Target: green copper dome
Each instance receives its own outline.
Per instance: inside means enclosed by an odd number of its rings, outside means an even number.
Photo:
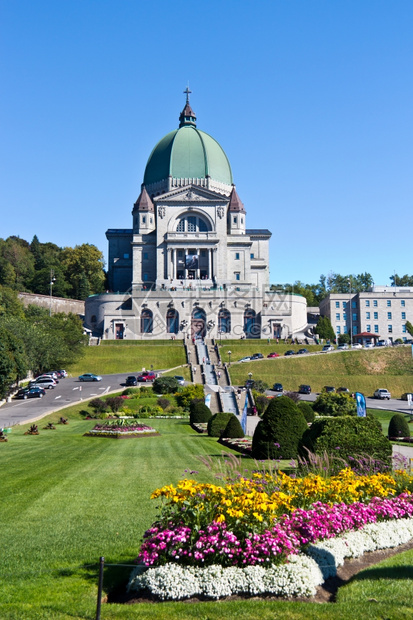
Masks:
[[[180,116],[180,125],[178,129],[169,133],[159,141],[151,153],[146,166],[144,177],[144,185],[147,186],[171,177],[178,179],[200,179],[208,177],[224,184],[232,185],[232,174],[229,162],[222,148],[214,138],[204,132],[197,129],[195,123],[196,118],[188,102]]]

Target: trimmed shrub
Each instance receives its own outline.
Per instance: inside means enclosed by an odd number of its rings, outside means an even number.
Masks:
[[[176,398],[178,405],[188,409],[191,401],[195,399],[200,399],[204,400],[204,390],[202,384],[193,384],[185,386],[177,395]]]
[[[307,423],[302,413],[291,399],[285,396],[281,396],[271,401],[264,414],[262,421],[258,424],[254,433],[252,445],[252,456],[257,459],[296,458],[298,453],[298,447],[300,439],[307,428]]]
[[[382,462],[384,466],[389,466],[393,447],[390,442],[383,434],[380,422],[373,416],[368,415],[367,417],[348,416],[337,418],[315,420],[304,434],[300,443],[300,452],[305,459],[307,455],[307,450],[319,455],[325,454],[334,455],[351,465],[351,461],[360,456],[367,455],[371,458]]]
[[[406,437],[410,437],[410,431],[407,420],[405,418],[402,414],[396,413],[391,419],[389,424],[388,433],[388,438]]]
[[[164,410],[171,405],[170,400],[166,398],[162,398],[162,397],[157,399],[157,405],[163,409],[161,410]]]
[[[164,377],[160,377],[156,378],[153,384],[153,392],[163,394],[171,393],[175,393],[178,389],[179,385],[177,380],[173,377],[166,376]]]
[[[107,410],[108,408],[106,401],[101,398],[93,398],[88,404],[94,411],[96,413],[101,413]]]
[[[356,401],[352,398],[350,394],[344,393],[335,393],[321,392],[319,395],[313,405],[313,409],[320,415],[331,416],[357,416],[357,408]]]
[[[121,407],[122,407],[124,403],[124,399],[120,396],[116,396],[114,397],[109,397],[106,399],[106,403],[109,408],[110,408],[112,412],[118,412]]]
[[[231,416],[224,431],[222,435],[223,438],[233,438],[231,439],[240,438],[244,438],[245,435],[239,420],[233,413]]]
[[[313,423],[315,419],[315,415],[314,411],[312,407],[308,402],[304,401],[300,401],[297,405],[300,410],[303,414],[305,419],[306,419],[307,423]]]
[[[191,402],[190,409],[190,424],[204,423],[208,422],[212,416],[211,410],[206,406],[204,402],[200,400],[196,400]]]
[[[138,388],[129,387],[122,391],[122,396],[125,396],[136,395],[139,393],[140,389]]]
[[[214,437],[221,437],[223,432],[228,424],[230,417],[234,414],[230,413],[217,413],[211,416],[208,422],[207,430],[209,436]]]

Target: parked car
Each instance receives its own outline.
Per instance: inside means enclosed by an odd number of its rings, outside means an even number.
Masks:
[[[49,372],[47,373],[43,373],[43,374],[36,377],[35,381],[46,378],[46,379],[50,379],[50,378],[54,380],[57,385],[59,383],[58,376],[56,372]]]
[[[339,387],[337,390],[338,393],[349,393],[349,389],[346,387]]]
[[[334,350],[334,347],[330,345],[324,345],[321,352],[330,352]]]
[[[45,389],[54,389],[54,388],[57,384],[52,377],[40,377],[34,381],[30,381],[29,384],[29,388],[34,387],[41,387]]]
[[[179,385],[184,386],[185,384],[185,380],[183,376],[174,376],[174,377],[177,381]]]
[[[349,349],[349,345],[345,343],[341,344],[339,344],[337,348],[337,350],[347,350]]]
[[[136,386],[137,384],[137,380],[136,376],[129,376],[126,378],[125,385],[125,386],[129,387],[130,386]]]
[[[275,383],[273,386],[272,390],[276,392],[283,392],[283,385],[280,383]]]
[[[273,352],[269,354],[268,353],[267,358],[276,358],[280,356],[280,354],[275,352]]]
[[[304,348],[300,349],[299,349],[297,353],[298,354],[304,354],[308,353],[308,349]]]
[[[299,386],[299,393],[302,394],[311,394],[311,387],[308,385],[303,384]]]
[[[413,401],[413,393],[404,393],[403,395],[402,393],[401,400],[405,400],[406,402],[408,399],[408,395],[410,394]]]
[[[15,398],[20,399],[36,398],[41,398],[46,394],[45,389],[39,386],[34,386],[30,388],[23,388],[18,391]]]
[[[375,346],[374,343],[366,343],[364,346],[365,349],[375,348],[373,347]]]
[[[391,393],[386,389],[377,389],[374,393],[374,398],[383,399],[388,399],[388,401],[391,397]]]
[[[62,378],[66,378],[68,375],[67,371],[63,369],[60,369],[59,371],[61,374]]]
[[[293,350],[288,350],[284,353],[284,357],[285,356],[295,355],[295,351]]]
[[[263,354],[259,353],[255,353],[251,356],[251,360],[262,359],[264,358]]]
[[[138,382],[150,382],[155,380],[156,379],[156,375],[155,372],[149,371],[143,371],[137,378]]]
[[[102,377],[91,373],[86,373],[79,376],[79,381],[84,382],[89,381],[94,382],[101,381],[102,379]]]
[[[353,343],[351,346],[352,349],[362,349],[362,345],[359,343]]]
[[[325,392],[329,393],[333,393],[335,392],[335,388],[332,386],[324,386],[322,391]]]
[[[245,357],[244,357],[237,361],[242,362],[247,362],[251,361],[251,357],[247,356]]]

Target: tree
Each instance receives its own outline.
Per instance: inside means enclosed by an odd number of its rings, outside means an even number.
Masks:
[[[350,334],[346,333],[344,334],[340,334],[338,337],[338,343],[341,344],[349,344],[351,339]]]
[[[410,321],[406,321],[405,325],[406,327],[407,332],[412,336],[413,336],[413,326]]]
[[[319,337],[328,340],[334,340],[336,336],[335,334],[329,318],[327,317],[320,316],[317,323],[316,330],[315,330]]]
[[[66,272],[66,279],[72,286],[70,293],[75,298],[83,298],[79,296],[85,293],[85,279],[89,287],[89,294],[103,293],[105,280],[103,254],[93,244],[84,244],[73,248],[65,248],[62,255],[63,264]]]
[[[313,410],[317,412],[319,415],[332,416],[355,416],[357,413],[357,408],[355,400],[348,393],[339,393],[321,392],[313,404]]]
[[[174,377],[167,376],[161,377],[156,378],[153,384],[153,392],[160,394],[173,393],[177,392],[179,385],[177,380]]]
[[[413,275],[411,276],[410,276],[406,274],[405,275],[400,277],[396,274],[390,276],[391,285],[393,286],[402,287],[406,287],[413,286]]]
[[[6,240],[0,239],[0,257],[10,264],[13,268],[15,273],[15,281],[12,287],[16,290],[22,291],[27,290],[28,284],[34,273],[34,258],[30,252],[29,245],[25,240],[18,238],[20,237],[10,236]]]

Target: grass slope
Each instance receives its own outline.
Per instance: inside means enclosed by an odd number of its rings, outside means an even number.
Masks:
[[[281,382],[285,389],[296,391],[301,383],[310,383],[313,392],[319,392],[325,384],[337,387],[343,386],[348,387],[350,391],[360,391],[369,396],[379,387],[388,388],[394,397],[400,397],[403,392],[413,391],[413,363],[410,348],[402,347],[381,349],[348,351],[327,354],[258,360],[253,362],[236,364],[231,364],[231,379],[235,385],[244,383],[248,376],[248,372],[252,372],[252,378],[258,378],[263,380],[271,386],[274,382]],[[260,348],[250,345],[250,354]],[[238,356],[231,355],[233,360]]]
[[[48,421],[56,421],[63,412],[56,413],[39,422],[40,436],[23,436],[26,427],[13,429],[9,442],[0,444],[0,465],[2,473],[0,526],[2,534],[2,548],[0,556],[0,618],[5,619],[52,619],[94,618],[96,601],[97,561],[102,554],[108,564],[131,563],[136,556],[142,534],[156,517],[156,503],[150,500],[151,491],[162,485],[177,482],[184,474],[184,470],[197,470],[196,479],[214,480],[212,473],[197,459],[197,455],[210,455],[215,462],[222,452],[215,440],[195,433],[183,421],[153,420],[147,422],[160,431],[161,436],[118,441],[83,437],[83,433],[91,428],[95,422],[80,420],[80,404],[64,411],[71,423],[54,431],[41,430]],[[360,576],[340,593],[338,603],[334,605],[260,600],[189,604],[185,603],[143,604],[133,606],[103,605],[102,618],[171,618],[300,618],[409,618],[413,610],[413,595],[410,581],[413,552],[407,552],[387,562],[384,571],[376,574],[384,579],[375,589],[375,576],[368,573],[365,579]],[[105,577],[105,590],[110,590],[127,577],[130,569],[107,566]],[[248,459],[241,460],[249,470],[255,464]],[[372,607],[369,597],[378,599],[378,604]],[[398,569],[393,575],[389,569],[393,565]]]

